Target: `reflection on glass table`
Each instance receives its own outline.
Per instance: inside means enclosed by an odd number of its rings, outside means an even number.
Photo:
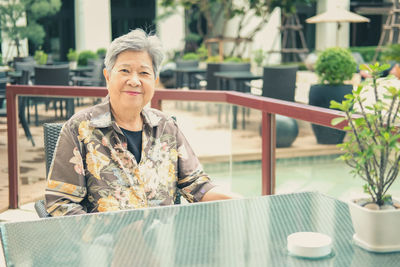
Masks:
[[[307,192],[286,195],[266,196],[243,199],[125,211],[45,219],[35,221],[1,224],[1,235],[6,261],[9,266],[308,266],[397,266],[400,261],[400,253],[378,254],[367,252],[352,243],[353,230],[347,204],[319,193]],[[316,260],[294,257],[287,252],[286,245],[287,235],[301,231],[318,232],[332,237],[332,253],[326,257]]]

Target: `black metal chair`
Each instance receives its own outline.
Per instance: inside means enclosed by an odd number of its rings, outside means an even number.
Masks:
[[[69,85],[69,67],[68,63],[63,65],[53,65],[35,66],[35,85]],[[65,101],[66,110],[66,114],[65,118],[67,119],[73,115],[74,111],[74,105],[73,98],[39,98],[35,97],[30,99],[34,101],[35,109],[35,125],[38,126],[39,122],[37,106],[40,101],[45,102],[47,106],[51,100],[53,101],[55,110],[57,117],[57,103],[59,103],[60,109],[60,117],[63,118],[63,101]],[[28,115],[28,122],[29,120],[29,113]]]
[[[27,139],[31,141],[32,145],[35,146],[35,143],[29,128],[29,124],[27,122],[25,115],[25,111],[27,104],[27,97],[25,96],[19,96],[18,99],[18,114],[19,120],[24,130],[25,135]],[[6,76],[5,78],[1,78],[1,76],[3,76],[1,72],[0,73],[0,117],[7,117],[7,112],[5,107],[3,107],[3,102],[5,102],[5,96],[6,84],[9,80]],[[16,84],[21,84],[25,85],[29,83],[29,71],[25,70],[23,70],[21,75],[16,82],[18,83]]]
[[[264,67],[263,80],[262,92],[262,96],[264,96],[293,102],[295,99],[296,75],[298,68],[297,64],[292,66],[272,66]]]
[[[6,85],[8,80],[6,74],[6,72],[0,72],[0,109],[3,109],[3,102],[5,101],[6,95]]]
[[[44,125],[43,123],[44,137],[44,144],[46,172],[46,179],[50,168],[53,157],[54,151],[60,134],[63,124],[64,123],[45,123]],[[34,206],[36,211],[40,218],[52,217],[47,212],[45,208],[45,205],[44,200],[38,200],[40,201],[36,201]]]
[[[96,59],[98,60],[88,60],[88,67],[92,67],[91,71],[85,72],[82,76],[78,76],[72,77],[73,84],[79,86],[105,86],[105,79],[103,73],[104,65],[103,61]]]

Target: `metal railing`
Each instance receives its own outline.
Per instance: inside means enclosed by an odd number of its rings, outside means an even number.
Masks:
[[[156,91],[150,106],[162,110],[162,100],[195,101],[218,102],[242,106],[262,111],[262,195],[274,194],[275,182],[275,151],[276,147],[275,124],[275,113],[296,119],[302,120],[321,125],[339,129],[343,128],[345,122],[334,127],[332,127],[330,123],[332,119],[341,115],[341,112],[307,105],[279,100],[265,97],[255,96],[243,93],[227,91],[186,91],[169,89],[167,90],[161,89]],[[103,97],[107,95],[107,89],[103,87],[82,87],[60,86],[38,86],[16,85],[9,85],[6,90],[7,108],[8,156],[9,196],[9,208],[18,208],[19,204],[18,187],[19,168],[18,155],[18,132],[17,96],[80,97]]]

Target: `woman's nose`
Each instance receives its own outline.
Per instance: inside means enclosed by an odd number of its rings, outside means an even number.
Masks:
[[[139,86],[141,83],[138,75],[137,74],[133,74],[128,80],[128,84],[132,86]]]

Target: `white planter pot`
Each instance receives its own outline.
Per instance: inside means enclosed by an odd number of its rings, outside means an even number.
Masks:
[[[77,61],[70,61],[69,64],[70,69],[76,69],[77,67]]]
[[[352,201],[349,202],[349,207],[355,233],[353,237],[354,242],[361,247],[369,251],[380,252],[389,252],[400,251],[400,209],[394,210],[371,210],[360,206]]]

